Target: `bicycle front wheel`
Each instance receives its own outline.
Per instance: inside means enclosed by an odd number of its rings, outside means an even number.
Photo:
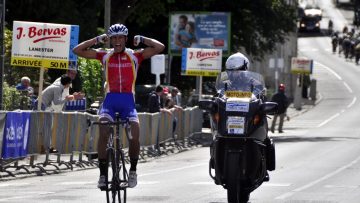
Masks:
[[[112,148],[108,148],[107,151],[107,163],[109,167],[110,165],[110,170],[108,170],[108,173],[106,181],[107,188],[106,191],[107,203],[112,203],[121,202],[120,199],[120,190],[119,171],[119,163],[114,149]]]
[[[125,156],[123,151],[122,150],[118,150],[117,153],[118,162],[116,163],[119,163],[118,168],[119,169],[118,172],[120,185],[120,189],[118,195],[118,201],[122,203],[126,203],[127,193],[126,188],[127,190],[128,177],[128,173],[125,166]]]

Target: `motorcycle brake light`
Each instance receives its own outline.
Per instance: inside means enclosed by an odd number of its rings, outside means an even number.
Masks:
[[[219,113],[215,113],[214,115],[213,113],[213,119],[217,124],[219,121]]]
[[[253,120],[253,124],[256,125],[260,123],[261,119],[260,115],[256,114],[258,115],[255,115]]]

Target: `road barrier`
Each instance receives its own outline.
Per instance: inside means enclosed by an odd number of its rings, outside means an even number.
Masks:
[[[74,165],[83,168],[88,166],[92,167],[96,166],[97,161],[91,158],[97,153],[97,145],[99,137],[99,129],[98,125],[88,126],[88,120],[93,121],[98,121],[99,117],[85,112],[76,112],[78,111],[64,112],[26,111],[1,111],[0,114],[0,172],[4,172],[14,177],[13,169],[18,170],[24,169],[27,173],[31,173],[30,169],[34,168],[43,173],[48,173],[47,166],[52,166],[52,171],[57,171],[62,170],[60,166],[65,166],[65,169],[73,169]],[[202,111],[197,107],[182,109],[172,110],[172,114],[162,112],[160,113],[139,113],[140,127],[140,143],[141,147],[140,158],[144,160],[149,157],[154,157],[166,154],[175,150],[180,150],[185,149],[193,144],[189,138],[195,133],[201,133],[202,125]],[[128,141],[124,129],[121,129],[120,135],[125,152],[127,153]],[[45,155],[41,161],[36,158],[41,155]],[[84,154],[88,156],[88,160],[83,159]],[[78,159],[74,160],[77,154]],[[57,157],[52,160],[52,156]]]

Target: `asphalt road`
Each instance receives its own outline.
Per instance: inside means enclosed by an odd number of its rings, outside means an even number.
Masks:
[[[270,173],[270,181],[265,183],[252,193],[250,199],[252,203],[302,202],[333,203],[337,202],[352,203],[359,203],[360,195],[360,144],[359,105],[360,91],[360,66],[331,52],[330,38],[326,36],[309,36],[299,38],[299,54],[314,59],[315,63],[313,77],[317,79],[317,88],[322,101],[305,113],[298,116],[285,123],[283,134],[271,134],[276,141],[277,169]],[[226,190],[214,184],[208,174],[209,149],[205,146],[184,152],[152,160],[138,165],[139,183],[136,188],[128,190],[128,202],[167,202],[202,202],[206,203],[227,202],[226,195]],[[0,183],[0,202],[32,202],[36,203],[49,202],[105,202],[105,194],[96,188],[98,173],[97,169],[79,171],[18,179]],[[334,10],[329,6],[326,10],[327,17],[340,19],[341,13]],[[322,1],[326,6],[330,1]]]

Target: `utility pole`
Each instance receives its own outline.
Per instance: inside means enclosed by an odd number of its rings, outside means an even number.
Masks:
[[[0,23],[1,21],[0,30],[0,44],[1,42],[0,49],[0,110],[3,110],[3,86],[4,66],[5,48],[4,49],[5,39],[4,35],[5,25],[5,0],[1,0],[0,5]]]
[[[111,0],[105,0],[105,4],[104,19],[104,30],[106,33],[109,27],[110,27],[111,15]],[[108,41],[105,45],[108,49],[110,46],[109,42]]]

